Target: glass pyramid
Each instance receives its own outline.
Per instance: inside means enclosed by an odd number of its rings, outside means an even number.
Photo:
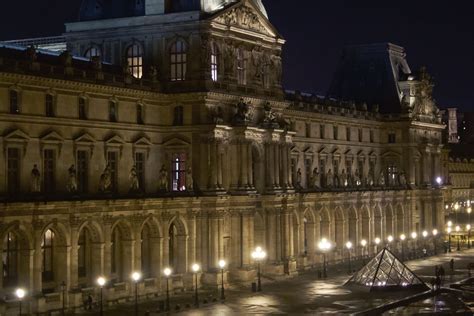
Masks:
[[[397,288],[401,289],[411,287],[418,287],[427,288],[426,284],[418,277],[388,249],[384,248],[360,270],[350,278],[345,285],[353,285],[365,287],[370,291],[375,290],[390,289]]]

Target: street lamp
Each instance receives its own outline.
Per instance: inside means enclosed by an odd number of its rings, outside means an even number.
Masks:
[[[461,229],[459,225],[456,225],[455,229],[457,234],[457,251],[460,251],[460,237],[459,233]]]
[[[323,277],[326,278],[327,276],[327,265],[326,254],[331,248],[331,243],[325,238],[324,238],[319,242],[318,246],[320,250],[323,254]]]
[[[365,266],[365,248],[367,245],[367,240],[363,239],[362,239],[360,243],[362,247],[362,253],[363,263]]]
[[[471,247],[470,238],[471,226],[472,225],[468,224],[466,226],[467,233],[468,231],[468,236],[467,241],[468,249],[472,248]]]
[[[416,252],[417,246],[416,242],[417,238],[417,234],[416,232],[412,232],[411,235],[412,240],[413,238],[413,257],[416,258]]]
[[[424,254],[426,256],[428,251],[427,249],[426,238],[427,238],[429,234],[425,229],[422,233],[423,238],[423,242]]]
[[[138,284],[142,276],[140,272],[133,272],[131,276],[131,277],[135,284],[135,316],[138,316]]]
[[[404,242],[406,238],[406,235],[405,234],[401,234],[400,237],[401,242],[402,254],[402,261],[406,260],[405,259],[404,246]]]
[[[198,273],[200,269],[200,268],[199,264],[195,263],[192,266],[192,271],[194,272],[195,280],[195,306],[198,307],[199,307],[198,289]]]
[[[376,253],[380,252],[379,251],[379,248],[378,248],[381,241],[382,240],[378,237],[376,237],[374,241],[376,245]]]
[[[172,272],[171,268],[165,268],[163,272],[166,278],[166,308],[165,306],[166,311],[169,311],[170,309],[170,303],[169,286],[169,279],[172,273]]]
[[[439,187],[442,183],[442,179],[439,175],[437,178],[436,176],[436,182]]]
[[[390,244],[392,243],[394,239],[392,235],[389,235],[387,238],[387,247],[390,248]]]
[[[345,246],[346,246],[348,253],[348,273],[350,274],[352,273],[351,262],[351,250],[353,245],[352,242],[348,241]]]
[[[225,300],[225,295],[224,290],[225,292],[224,285],[224,269],[226,265],[226,261],[224,260],[220,260],[219,262],[219,266],[221,270],[221,300]]]
[[[17,297],[19,301],[19,315],[21,316],[22,312],[22,300],[25,296],[26,295],[26,291],[24,289],[20,288],[18,288],[15,292],[15,294]]]
[[[448,228],[446,230],[448,234],[448,252],[450,253],[452,252],[451,247],[451,235],[452,229],[448,224]]]
[[[468,217],[468,221],[470,224],[471,220],[471,217],[472,207],[470,206],[467,208]],[[469,205],[470,205],[470,201],[469,200]]]
[[[255,251],[252,252],[251,256],[257,263],[257,291],[262,291],[261,282],[261,276],[260,263],[266,256],[266,252],[261,249],[263,248],[260,247],[256,247]]]
[[[100,288],[100,316],[103,316],[103,288],[106,283],[106,279],[103,277],[99,277],[97,280],[97,282]]]
[[[65,281],[62,281],[61,285],[60,283],[60,287],[62,292],[62,315],[64,316],[65,314],[65,295],[66,285]]]
[[[437,255],[437,241],[436,239],[438,234],[438,230],[437,229],[433,229],[432,233],[433,237],[434,249],[434,254]]]

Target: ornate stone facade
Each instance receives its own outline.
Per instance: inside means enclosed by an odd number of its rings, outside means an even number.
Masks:
[[[0,48],[0,180],[1,210],[0,233],[7,272],[0,280],[2,293],[9,296],[15,286],[24,286],[31,296],[26,307],[33,312],[43,312],[61,307],[60,283],[66,282],[66,306],[81,309],[84,296],[94,292],[95,280],[101,274],[109,280],[106,298],[111,303],[132,296],[130,273],[137,269],[144,273],[139,292],[150,297],[163,293],[163,267],[173,268],[173,288],[192,288],[191,263],[198,262],[202,265],[201,283],[217,284],[217,260],[224,258],[229,262],[228,280],[250,280],[256,274],[250,251],[261,245],[269,254],[263,270],[268,274],[292,274],[320,263],[322,258],[315,245],[323,236],[334,244],[330,259],[342,259],[346,240],[358,245],[363,238],[370,242],[367,248],[356,246],[356,256],[376,251],[373,239],[436,228],[441,231],[444,224],[443,191],[433,180],[441,174],[441,133],[445,126],[439,123],[425,78],[409,80],[414,116],[401,113],[381,114],[376,107],[281,90],[281,49],[284,41],[252,0],[243,0],[204,18],[193,13],[175,14],[172,23],[167,13],[142,20],[137,17],[69,24],[65,35],[71,52],[58,55],[4,46]],[[97,45],[104,63],[78,58]],[[138,43],[142,54],[129,57],[127,47]]]

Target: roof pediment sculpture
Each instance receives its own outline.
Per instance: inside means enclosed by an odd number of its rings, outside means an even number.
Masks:
[[[236,112],[233,118],[233,123],[237,125],[246,125],[252,120],[253,114],[252,108],[250,104],[251,103],[246,103],[243,98],[241,98],[235,107],[236,107]]]
[[[439,109],[436,105],[433,96],[433,89],[434,85],[431,76],[427,73],[426,68],[420,68],[419,77],[419,81],[416,87],[415,98],[413,105],[413,113],[416,119],[424,121],[437,121],[440,115]]]
[[[265,128],[279,128],[279,125],[277,117],[275,113],[272,108],[271,104],[268,101],[264,106],[264,113],[261,125]]]

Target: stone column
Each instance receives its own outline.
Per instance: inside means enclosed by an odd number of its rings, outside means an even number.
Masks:
[[[428,150],[427,151],[423,153],[423,168],[424,166],[423,175],[423,182],[426,184],[430,184],[432,183],[431,178],[431,156]]]
[[[236,211],[231,211],[231,228],[230,232],[231,236],[230,244],[231,250],[230,262],[229,263],[230,267],[242,267],[241,248],[242,236],[241,234],[242,218],[240,213]]]
[[[277,256],[277,247],[275,235],[276,235],[275,230],[276,230],[275,225],[275,215],[273,210],[267,210],[266,213],[267,220],[266,223],[267,227],[266,228],[266,233],[268,258],[270,262],[274,262],[278,261]]]
[[[240,172],[241,170],[240,181],[240,189],[244,189],[248,187],[248,149],[247,142],[246,140],[242,140],[239,147],[240,147],[241,153],[240,163],[241,167]]]
[[[287,163],[286,168],[288,186],[289,188],[293,188],[293,177],[291,167],[291,158],[290,145],[288,144],[287,143],[285,147],[284,147],[286,158]]]
[[[292,250],[291,241],[290,231],[291,229],[290,225],[291,217],[291,213],[286,210],[284,210],[281,215],[282,229],[281,233],[282,239],[282,259],[287,260],[291,255],[291,248]]]
[[[34,263],[35,255],[34,257],[35,251],[32,249],[21,249],[19,252],[19,283],[27,289],[29,293],[34,293],[33,273],[34,269]],[[1,283],[2,287],[3,289],[3,283]]]
[[[274,166],[275,188],[279,188],[281,187],[280,182],[280,156],[279,145],[278,143],[274,143],[273,145],[275,162],[274,161]]]
[[[197,246],[200,250],[200,258],[197,259],[201,261],[204,270],[205,269],[208,270],[210,266],[209,259],[209,220],[207,211],[201,211],[199,214],[197,219],[200,230],[201,242]]]
[[[126,281],[130,278],[127,277],[130,276],[134,268],[134,261],[135,257],[134,253],[135,247],[134,248],[135,241],[133,240],[121,240],[122,246],[122,276],[121,274],[122,281]]]
[[[153,237],[155,238],[150,238],[149,243],[150,241],[150,251],[151,249],[150,256],[151,265],[150,269],[151,277],[158,278],[156,279],[161,280],[163,263],[162,258],[163,251],[162,250],[163,238],[159,237]]]
[[[217,189],[218,185],[217,184],[217,144],[215,140],[210,140],[208,144],[209,160],[208,170],[210,177],[209,176],[209,181],[208,188],[212,190],[213,190]]]
[[[69,288],[74,289],[78,288],[78,243],[77,243],[79,231],[78,233],[78,227],[76,226],[71,226],[71,254],[70,275],[70,279]]]
[[[104,260],[105,244],[103,243],[92,243],[92,256],[91,260],[92,274],[92,279],[95,276],[103,275],[104,273]],[[72,269],[71,272],[72,274]]]
[[[34,249],[35,257],[34,255],[33,274],[33,286],[34,290],[32,294],[34,295],[41,294],[42,292],[42,249],[41,245],[42,241],[42,232],[41,227],[35,227],[34,234],[35,238],[34,239]]]
[[[279,262],[283,259],[283,254],[282,227],[282,217],[281,210],[276,210],[275,215],[275,221],[276,229],[275,233],[276,241],[276,257]]]
[[[193,211],[188,211],[187,215],[186,213],[186,218],[188,226],[188,258],[190,262],[196,262],[196,245],[197,241],[196,236],[196,219],[197,213]]]
[[[217,267],[219,259],[219,242],[220,238],[219,231],[219,215],[215,213],[211,213],[209,220],[209,230],[210,228],[209,237],[210,241],[209,248],[209,262],[208,271],[215,271]]]
[[[284,144],[280,146],[281,155],[282,165],[282,184],[285,189],[289,187],[288,178],[288,156],[286,150],[287,150],[287,146],[288,145]]]
[[[242,243],[241,247],[242,251],[242,262],[243,266],[247,266],[252,263],[251,258],[251,253],[253,250],[254,243],[253,239],[254,229],[254,215],[252,211],[245,211],[242,215]]]
[[[266,155],[265,153],[266,161],[266,174],[267,186],[266,184],[267,189],[272,190],[274,186],[275,181],[274,178],[274,152],[271,143],[266,143],[265,146]]]
[[[253,159],[252,146],[251,142],[248,142],[247,145],[247,161],[248,181],[248,185],[250,188],[254,188],[254,184],[253,173],[254,173],[253,168]]]
[[[217,185],[220,190],[223,186],[223,164],[221,152],[222,150],[222,144],[223,143],[219,142],[217,144],[217,153],[216,151],[217,157]]]
[[[104,256],[104,267],[103,271],[104,275],[107,279],[110,279],[111,271],[111,254],[112,250],[111,249],[112,245],[111,236],[112,232],[111,227],[111,223],[105,221],[104,226],[104,252],[103,250]]]

